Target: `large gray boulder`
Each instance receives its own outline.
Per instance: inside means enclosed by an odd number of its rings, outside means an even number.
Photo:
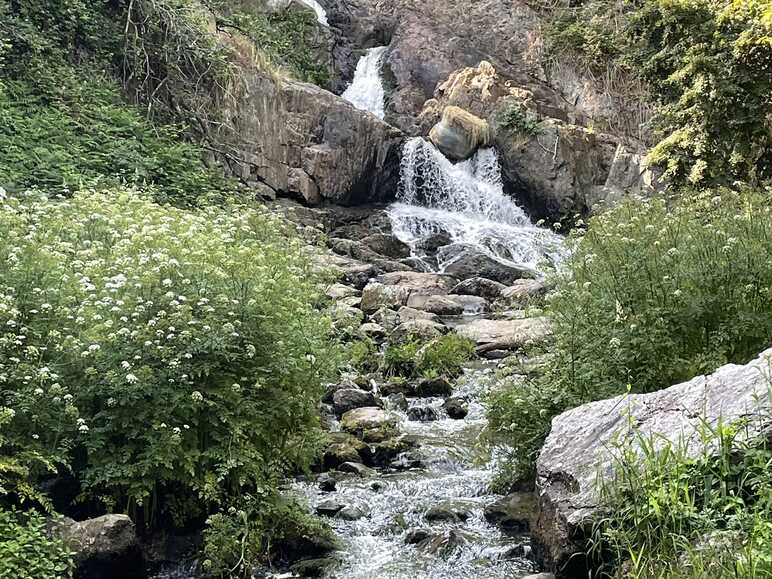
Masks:
[[[559,570],[574,554],[584,551],[583,538],[592,518],[602,510],[596,482],[598,475],[608,478],[612,473],[613,439],[632,439],[631,423],[636,424],[642,436],[657,435],[661,446],[667,441],[676,444],[683,440],[690,455],[697,456],[705,450],[699,431],[704,423],[712,426],[762,414],[760,410],[769,403],[770,374],[772,370],[772,349],[768,349],[746,365],[724,365],[713,373],[653,393],[622,396],[587,404],[568,411],[553,419],[551,431],[537,461],[537,486],[539,512],[533,535],[543,547],[548,560]],[[770,430],[772,425],[755,420],[748,426],[748,434],[752,436],[763,429]]]
[[[526,267],[500,261],[484,253],[474,246],[465,244],[456,244],[440,248],[438,257],[444,272],[462,281],[474,278],[481,277],[508,285],[519,279],[529,279],[534,278],[538,275],[533,269]]]
[[[282,195],[297,198],[310,205],[317,205],[324,200],[345,205],[390,199],[394,195],[399,176],[399,157],[403,136],[401,132],[373,115],[360,110],[334,94],[314,85],[274,77],[255,68],[244,67],[240,72],[243,87],[240,95],[222,106],[223,126],[230,129],[216,136],[228,154],[221,160],[239,179],[256,184]]]
[[[457,327],[456,332],[460,335],[474,341],[478,347],[478,351],[501,350],[517,350],[529,345],[537,345],[547,340],[551,335],[551,329],[547,318],[538,317],[509,320],[499,320],[479,319]]]
[[[428,138],[445,156],[454,161],[469,159],[480,147],[487,147],[490,143],[490,130],[486,121],[459,107],[449,106],[444,109],[441,120],[431,129]]]
[[[398,271],[379,276],[375,281],[368,284],[363,291],[361,308],[368,313],[372,313],[383,307],[398,309],[402,306],[407,305],[409,298],[414,295],[445,295],[458,282],[453,277],[440,274],[405,271]]]
[[[134,524],[127,515],[112,514],[77,522],[71,519],[65,519],[56,525],[56,530],[74,555],[77,579],[102,579],[106,577],[126,578],[141,577],[144,570],[144,562],[137,538]]]

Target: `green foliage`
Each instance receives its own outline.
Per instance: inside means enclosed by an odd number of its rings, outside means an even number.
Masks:
[[[346,358],[354,369],[363,372],[373,372],[379,369],[379,354],[377,346],[373,340],[369,338],[364,338],[352,341],[348,346]]]
[[[319,441],[317,407],[322,382],[332,377],[337,358],[329,319],[314,310],[321,296],[299,239],[286,236],[278,222],[257,210],[238,205],[190,212],[156,205],[130,191],[117,190],[106,193],[79,192],[70,200],[52,201],[36,196],[7,200],[0,210],[0,348],[0,407],[4,408],[3,463],[36,453],[62,468],[71,467],[90,497],[129,511],[149,526],[172,519],[176,524],[252,493],[268,501],[287,470],[306,467],[315,455]]]
[[[124,103],[114,82],[95,71],[81,79],[73,68],[64,68],[47,72],[59,84],[55,94],[42,92],[41,85],[19,81],[9,81],[0,97],[0,138],[4,143],[0,156],[0,185],[11,192],[36,186],[53,194],[67,194],[84,186],[110,187],[120,183],[149,186],[157,200],[183,206],[192,206],[202,201],[220,200],[237,191],[237,185],[224,177],[221,170],[209,168],[203,163],[201,149],[182,140],[181,130],[173,125],[153,126],[134,108]]]
[[[72,577],[74,566],[71,554],[61,539],[48,535],[46,518],[33,511],[22,513],[16,511],[0,509],[0,577],[18,579],[67,579]]]
[[[403,342],[389,343],[385,351],[382,365],[383,371],[390,376],[399,376],[407,378],[433,378],[442,377],[453,378],[461,373],[464,363],[471,359],[474,353],[474,343],[470,340],[454,334],[448,334],[429,341],[424,344],[414,338]]]
[[[510,457],[504,478],[531,477],[536,454],[548,432],[552,418],[563,411],[586,402],[622,394],[629,388],[639,393],[658,390],[711,371],[726,362],[744,363],[772,343],[772,190],[720,191],[688,195],[671,206],[661,199],[644,201],[628,200],[619,207],[593,218],[585,235],[574,238],[572,251],[555,278],[556,289],[546,297],[556,343],[544,373],[524,380],[508,378],[509,386],[491,399],[487,437],[492,444],[501,446]]]
[[[280,11],[268,13],[247,9],[243,6],[230,14],[224,25],[236,28],[246,35],[265,56],[277,66],[285,67],[291,75],[301,80],[326,87],[330,79],[328,69],[318,60],[318,47],[314,46],[315,39],[322,44],[322,49],[326,49],[323,41],[315,38],[319,26],[313,13],[308,10],[300,10],[290,7]]]
[[[586,400],[622,393],[628,383],[637,392],[659,390],[730,362],[744,363],[772,342],[772,189],[735,191],[725,190],[689,195],[669,207],[664,200],[630,201],[591,220],[587,233],[575,245],[548,303],[557,345],[557,353],[563,381]]]
[[[547,30],[547,37],[553,52],[574,55],[596,74],[612,68],[636,76],[646,83],[657,106],[654,125],[656,142],[648,157],[649,163],[664,168],[664,176],[679,185],[689,184],[703,187],[740,180],[752,184],[759,184],[772,177],[772,137],[768,127],[772,111],[772,8],[763,0],[590,0],[571,7],[562,7],[553,12]]]
[[[772,576],[772,553],[768,550],[772,540],[772,451],[766,437],[751,438],[747,437],[747,424],[738,423],[733,425],[703,426],[701,433],[706,449],[696,456],[684,440],[676,444],[638,434],[626,443],[617,443],[613,477],[601,486],[602,501],[609,506],[605,516],[596,522],[593,534],[595,554],[605,560],[608,573],[621,564],[627,565],[626,576],[634,578],[755,578]],[[768,423],[771,416],[753,417]]]
[[[515,102],[511,104],[501,112],[498,120],[502,127],[513,130],[520,134],[528,136],[534,136],[540,133],[538,121],[525,110],[520,104]]]

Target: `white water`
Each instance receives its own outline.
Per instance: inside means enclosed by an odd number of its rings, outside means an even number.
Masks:
[[[535,226],[513,199],[504,193],[499,163],[494,149],[480,149],[471,160],[453,164],[430,143],[420,138],[411,138],[404,146],[402,161],[400,190],[397,201],[389,210],[395,236],[413,247],[415,256],[422,257],[420,242],[430,236],[443,232],[449,236],[452,244],[468,245],[502,262],[539,269],[546,261],[552,263],[559,261],[563,251],[563,240],[551,231]]]
[[[371,112],[380,118],[384,118],[384,89],[381,74],[381,68],[383,57],[388,47],[384,46],[368,49],[358,62],[352,83],[341,96],[358,108]]]

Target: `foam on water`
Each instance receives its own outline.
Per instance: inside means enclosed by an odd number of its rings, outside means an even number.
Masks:
[[[368,111],[383,119],[385,114],[384,105],[384,89],[381,74],[381,66],[383,57],[388,47],[384,46],[369,49],[359,60],[352,83],[341,96],[359,109]]]
[[[398,200],[389,210],[395,235],[414,249],[414,254],[421,258],[419,242],[432,235],[445,232],[450,238],[452,243],[468,245],[502,262],[538,268],[545,260],[552,263],[559,261],[563,251],[563,240],[549,230],[535,226],[521,207],[504,192],[500,167],[495,150],[491,148],[479,150],[470,160],[454,164],[430,143],[420,138],[411,138],[404,146],[401,169],[401,179]]]

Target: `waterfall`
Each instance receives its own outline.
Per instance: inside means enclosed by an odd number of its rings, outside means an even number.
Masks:
[[[381,66],[383,57],[388,47],[384,46],[368,49],[358,62],[352,83],[341,96],[358,108],[371,112],[380,118],[384,118],[384,89],[381,77]]]
[[[329,26],[325,9],[315,0],[300,0],[300,2],[314,11],[319,23],[324,26]],[[268,6],[273,9],[284,9],[288,7],[292,0],[268,0]]]
[[[524,211],[504,192],[500,167],[495,149],[481,149],[469,160],[454,165],[430,143],[420,138],[412,138],[405,144],[402,157],[400,189],[397,202],[389,208],[395,235],[413,248],[416,255],[421,258],[420,242],[433,235],[446,234],[452,243],[467,245],[502,262],[537,268],[543,261],[558,262],[563,252],[563,240],[551,231],[535,226]]]

